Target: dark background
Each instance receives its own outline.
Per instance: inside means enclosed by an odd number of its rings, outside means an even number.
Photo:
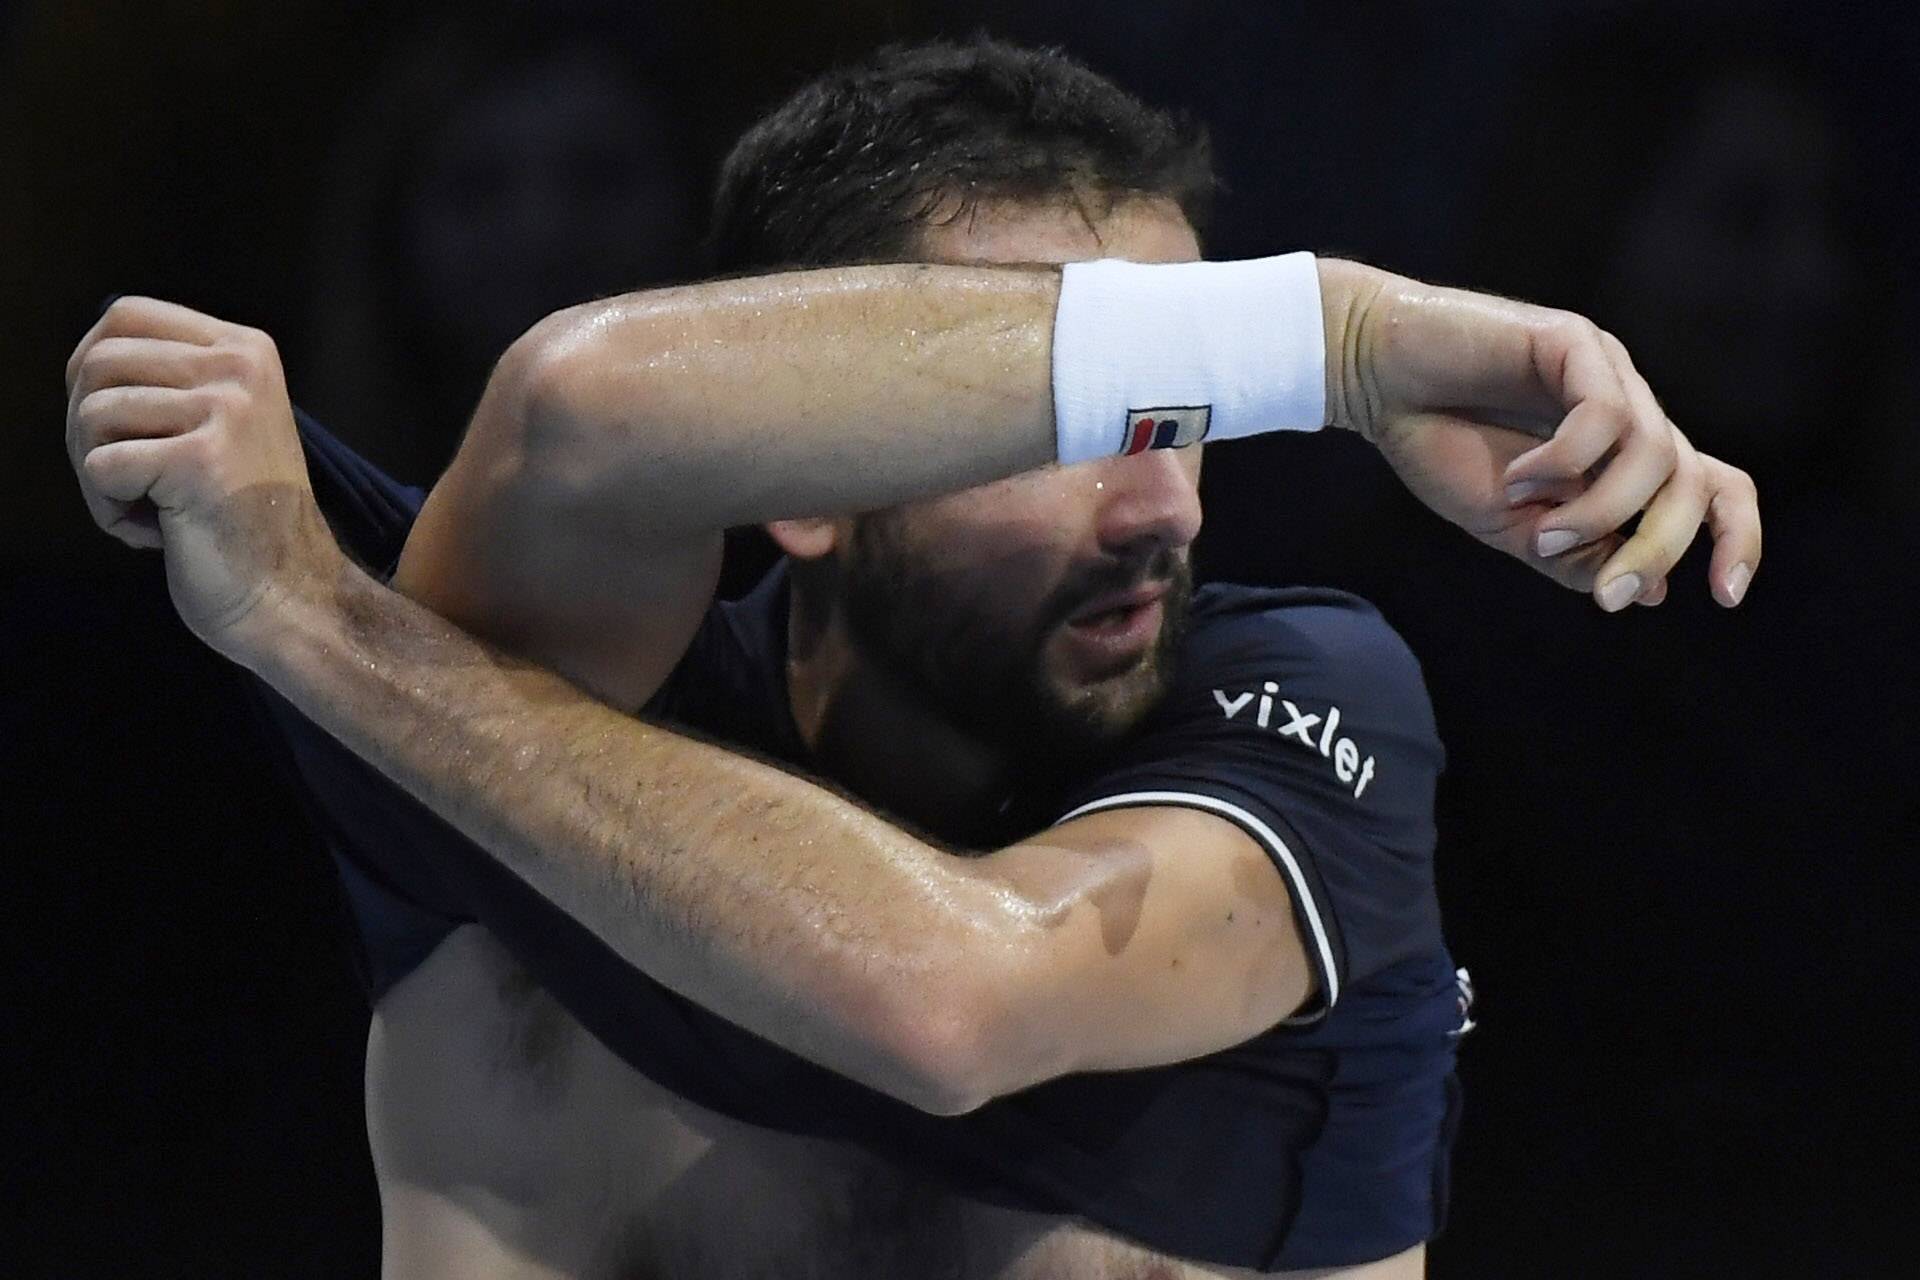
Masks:
[[[1462,1049],[1469,1102],[1452,1225],[1432,1251],[1434,1276],[1889,1276],[1910,1274],[1916,1067],[1915,794],[1906,742],[1916,709],[1916,220],[1920,30],[1913,6],[1633,6],[1596,0],[1408,2],[809,3],[405,5],[315,0],[0,4],[0,583],[6,795],[6,1204],[28,1243],[0,1265],[9,1275],[373,1276],[378,1215],[358,1103],[365,1018],[331,870],[264,760],[231,675],[174,621],[155,558],[126,551],[88,524],[60,445],[60,365],[108,292],[147,291],[268,329],[280,340],[295,396],[407,480],[428,481],[451,447],[493,352],[543,311],[592,294],[690,274],[706,179],[733,134],[803,77],[885,39],[974,30],[1061,43],[1144,95],[1209,120],[1229,189],[1209,251],[1230,258],[1303,247],[1582,309],[1621,335],[1692,438],[1757,475],[1769,548],[1746,608],[1727,615],[1707,598],[1704,555],[1689,556],[1664,607],[1610,616],[1427,518],[1354,440],[1271,436],[1214,452],[1200,561],[1208,577],[1346,585],[1374,599],[1423,657],[1451,760],[1442,793],[1441,888],[1455,955],[1478,979],[1480,1028]]]

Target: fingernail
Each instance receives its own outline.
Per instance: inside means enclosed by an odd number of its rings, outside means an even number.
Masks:
[[[1623,608],[1639,594],[1643,585],[1640,575],[1633,573],[1625,573],[1613,579],[1601,587],[1597,597],[1601,606],[1607,612],[1614,612]]]
[[[1510,476],[1517,470],[1524,469],[1525,465],[1539,454],[1547,442],[1532,447],[1509,462],[1504,470],[1504,474]]]
[[[1546,490],[1547,486],[1546,482],[1538,480],[1521,480],[1508,485],[1506,489],[1507,502],[1515,506],[1524,504]]]
[[[1749,565],[1743,563],[1737,565],[1728,573],[1727,584],[1728,595],[1735,606],[1742,601],[1750,580],[1752,571]]]
[[[1543,558],[1549,558],[1571,548],[1579,542],[1579,536],[1575,531],[1562,529],[1542,531],[1536,538],[1536,554]]]

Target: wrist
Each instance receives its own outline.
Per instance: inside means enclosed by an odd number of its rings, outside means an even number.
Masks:
[[[1329,426],[1357,433],[1371,442],[1382,411],[1374,367],[1372,335],[1387,280],[1386,273],[1359,263],[1337,259],[1317,259],[1326,345],[1326,401]]]
[[[226,655],[282,691],[295,672],[307,670],[314,655],[340,648],[347,640],[347,616],[364,614],[381,586],[327,538],[326,545],[285,564],[267,583],[253,607],[228,630],[228,643],[221,646]]]
[[[1312,254],[1296,253],[1228,262],[1140,263],[1110,259],[1064,265],[1051,347],[1056,456],[1062,464],[1281,430],[1318,430],[1327,422],[1324,313]]]

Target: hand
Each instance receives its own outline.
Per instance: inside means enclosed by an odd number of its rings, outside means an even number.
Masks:
[[[132,546],[162,548],[173,602],[187,626],[214,649],[248,666],[262,656],[271,627],[266,602],[300,587],[330,581],[344,561],[314,502],[276,348],[266,334],[154,299],[126,297],[114,302],[78,345],[66,366],[68,452],[90,512],[100,527]]]
[[[1665,415],[1619,341],[1576,314],[1428,285],[1351,263],[1321,260],[1321,276],[1329,330],[1329,400],[1335,424],[1355,429],[1376,445],[1411,491],[1442,517],[1573,589],[1588,591],[1610,612],[1635,600],[1654,605],[1666,597],[1666,577],[1705,521],[1714,543],[1708,578],[1715,598],[1726,607],[1738,605],[1759,563],[1762,535],[1754,485],[1745,472],[1695,450]],[[1630,536],[1620,532],[1637,514],[1640,522]]]

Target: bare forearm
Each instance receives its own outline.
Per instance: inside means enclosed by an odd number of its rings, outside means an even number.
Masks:
[[[598,505],[610,494],[662,530],[710,529],[790,517],[863,511],[995,480],[1056,461],[1051,342],[1062,277],[1058,268],[903,264],[839,268],[719,282],[634,294],[556,313],[522,338],[502,361],[475,420],[481,434],[511,441],[542,464],[534,472]],[[1327,394],[1337,425],[1346,425],[1356,300],[1388,277],[1358,264],[1322,260],[1319,267]]]
[[[634,294],[561,312],[534,328],[503,360],[476,417],[476,428],[508,432],[586,491],[639,496],[661,528],[717,528],[781,518],[865,510],[974,485],[1047,464],[1054,459],[1050,370],[1051,326],[1061,278],[1057,269],[894,265],[793,273]]]
[[[620,715],[557,677],[477,643],[430,612],[347,566],[332,590],[278,604],[285,618],[257,671],[304,713],[462,832],[654,979],[734,1022],[842,1073],[932,1110],[946,1105],[935,1064],[967,1030],[955,957],[993,953],[997,890],[966,873],[963,864],[801,778]]]

